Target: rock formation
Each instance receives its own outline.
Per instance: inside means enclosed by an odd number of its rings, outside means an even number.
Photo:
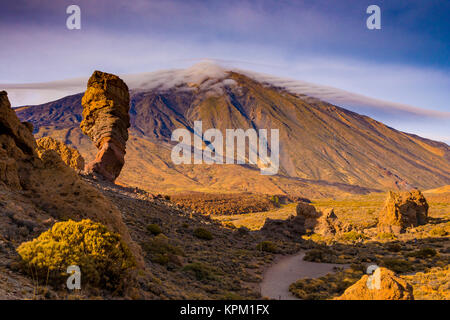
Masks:
[[[419,190],[409,191],[396,193],[391,191],[389,193],[383,208],[379,213],[378,224],[378,228],[380,232],[388,232],[399,233],[403,232],[408,228],[426,224],[428,219],[428,204],[425,198]]]
[[[265,222],[261,230],[262,232],[270,234],[274,236],[286,236],[289,238],[295,238],[306,233],[305,222],[304,217],[292,215],[288,219],[284,220],[266,218]]]
[[[382,267],[378,267],[371,276],[365,275],[353,285],[346,289],[344,293],[339,297],[335,299],[339,300],[414,300],[412,286],[402,279],[396,276],[394,272]]]
[[[16,243],[23,241],[30,234],[34,234],[46,230],[49,226],[45,221],[65,220],[69,219],[80,220],[84,218],[99,222],[107,226],[113,231],[120,233],[131,249],[137,260],[138,264],[142,265],[139,247],[133,242],[127,228],[122,219],[121,213],[117,207],[96,189],[85,182],[70,168],[61,160],[61,156],[53,149],[36,151],[38,147],[32,133],[32,126],[20,122],[9,102],[6,92],[0,92],[0,239],[7,239]]]
[[[26,174],[26,169],[31,166],[37,157],[36,150],[36,143],[32,133],[32,125],[28,123],[21,123],[13,110],[8,99],[6,91],[0,91],[0,147],[0,182],[7,186],[17,189],[21,189],[21,175]]]
[[[322,212],[316,210],[314,206],[303,202],[298,202],[296,209],[296,215],[291,216],[286,220],[282,220],[266,219],[264,227],[260,230],[274,234],[278,233],[294,237],[308,232],[312,232],[326,236],[332,236],[338,233],[350,231],[350,226],[342,223],[335,214],[333,209],[327,209]]]
[[[85,165],[84,159],[81,155],[76,149],[72,148],[61,142],[50,137],[46,137],[36,140],[38,148],[37,151],[40,157],[45,150],[53,150],[57,152],[60,156],[63,162],[70,167],[78,171],[83,170]]]
[[[84,134],[88,135],[98,149],[98,152],[95,159],[86,165],[86,171],[92,173],[96,173],[113,183],[120,173],[124,163],[125,150],[128,137],[128,129],[130,125],[130,119],[129,115],[130,101],[128,87],[120,78],[112,74],[95,71],[88,81],[87,89],[82,99],[83,111],[83,120],[80,125],[81,129]]]
[[[298,216],[302,216],[305,220],[305,228],[308,230],[324,236],[332,236],[338,233],[350,231],[350,227],[347,225],[341,222],[335,214],[333,208],[326,209],[322,212],[316,211],[315,207],[309,204],[304,203],[300,202],[297,206],[296,211]]]

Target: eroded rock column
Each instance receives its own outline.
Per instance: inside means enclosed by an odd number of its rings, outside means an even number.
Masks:
[[[82,132],[90,137],[98,149],[98,152],[95,159],[86,165],[85,170],[89,173],[95,173],[112,182],[118,177],[124,164],[125,151],[128,138],[128,129],[130,125],[129,108],[130,110],[130,101],[128,88],[124,81],[115,75],[97,71],[95,71],[88,81],[87,89],[82,99],[83,111],[83,120],[80,125]]]

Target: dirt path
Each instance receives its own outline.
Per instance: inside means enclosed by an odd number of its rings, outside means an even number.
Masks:
[[[317,278],[332,272],[334,267],[345,268],[349,266],[340,264],[319,263],[304,261],[303,258],[305,254],[303,251],[294,255],[277,259],[273,265],[264,273],[263,280],[260,285],[261,293],[262,297],[267,297],[272,299],[291,300],[298,300],[289,290],[289,285],[301,278]]]

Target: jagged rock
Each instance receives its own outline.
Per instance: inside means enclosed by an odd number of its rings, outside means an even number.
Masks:
[[[301,202],[300,201],[297,205],[296,209],[296,213],[298,217],[302,217],[304,220],[304,228],[306,229],[313,230],[317,224],[317,220],[320,215],[320,213],[316,211],[315,207],[307,203]]]
[[[274,235],[283,235],[289,237],[289,238],[294,237],[298,237],[298,236],[306,233],[305,224],[305,219],[301,216],[297,216],[291,215],[287,220],[282,220],[266,218],[265,222],[261,230],[262,232],[267,233]]]
[[[412,286],[402,279],[396,276],[394,272],[382,267],[378,267],[371,276],[365,275],[353,285],[346,289],[344,293],[339,297],[335,299],[339,300],[414,300],[413,291]]]
[[[7,186],[17,189],[22,189],[20,174],[26,174],[24,167],[30,166],[37,157],[35,150],[36,146],[35,140],[32,134],[32,125],[20,122],[11,106],[5,91],[0,91],[0,146],[3,146],[0,149],[0,182]]]
[[[82,99],[83,111],[83,120],[80,125],[81,129],[84,134],[88,135],[98,149],[98,152],[95,159],[86,165],[86,171],[99,174],[106,179],[112,182],[118,177],[124,164],[125,149],[128,138],[128,129],[130,125],[130,119],[129,115],[130,101],[128,87],[120,78],[112,74],[95,71],[88,81],[87,89]]]
[[[326,209],[320,216],[317,220],[317,224],[314,229],[314,232],[320,234],[324,236],[329,236],[333,235],[337,233],[338,229],[340,229],[340,222],[335,214],[333,209]]]
[[[36,223],[36,229],[43,232],[48,226],[43,222],[49,219],[62,220],[72,219],[79,220],[85,218],[104,224],[112,230],[121,234],[124,240],[130,247],[137,260],[139,266],[143,265],[140,249],[132,240],[128,230],[122,219],[121,213],[117,207],[96,189],[85,182],[70,168],[61,160],[61,156],[54,150],[46,150],[37,154],[37,144],[32,134],[32,126],[21,123],[10,105],[6,92],[0,92],[0,234],[0,239],[3,234],[11,234],[11,239],[18,241],[22,235],[19,228],[23,226],[23,221],[31,221]],[[13,212],[14,216],[8,215],[7,212]],[[18,189],[23,191],[17,193]]]
[[[76,149],[72,148],[61,142],[50,137],[46,137],[36,140],[38,148],[37,151],[39,156],[42,157],[42,154],[47,150],[53,150],[57,152],[60,156],[63,162],[70,167],[78,171],[84,169],[85,164],[84,159],[81,155]]]
[[[338,233],[350,231],[350,226],[342,223],[335,214],[333,209],[326,209],[322,212],[317,211],[314,206],[303,202],[298,202],[296,209],[296,215],[292,215],[286,220],[282,220],[266,219],[262,231],[274,234],[280,234],[296,236],[304,234],[307,232],[314,232],[326,236],[332,236]]]
[[[404,232],[406,228],[419,226],[427,223],[428,219],[428,204],[425,198],[419,190],[409,191],[396,193],[391,191],[389,193],[383,208],[379,213],[378,224],[378,230],[381,232],[388,232],[399,233]]]
[[[299,202],[296,208],[296,215],[291,215],[287,220],[282,220],[266,218],[265,222],[261,230],[261,231],[275,235],[283,235],[289,237],[297,237],[307,232],[308,226],[313,228],[316,220],[319,214],[316,211],[315,207],[307,203]]]

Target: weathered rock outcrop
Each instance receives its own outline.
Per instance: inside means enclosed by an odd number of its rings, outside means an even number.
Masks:
[[[125,242],[127,241],[140,266],[142,259],[139,248],[132,240],[119,209],[96,189],[85,182],[70,168],[61,160],[61,156],[56,151],[52,149],[36,151],[38,148],[30,125],[21,123],[9,103],[6,92],[0,92],[0,239],[4,238],[19,243],[31,233],[42,232],[50,226],[44,221],[52,221],[72,219],[79,220],[85,218],[104,224],[112,230],[121,234]]]
[[[96,173],[113,183],[120,173],[124,163],[125,150],[128,137],[128,129],[130,125],[130,119],[129,115],[130,101],[128,87],[120,78],[112,74],[95,71],[88,81],[87,89],[82,99],[83,111],[83,120],[80,125],[81,129],[84,134],[88,135],[98,149],[98,153],[93,161],[87,164],[85,169],[87,172]]]
[[[60,156],[63,162],[70,167],[77,171],[83,170],[85,165],[84,159],[79,152],[75,149],[68,146],[64,143],[50,137],[45,137],[36,140],[38,148],[37,151],[40,157],[44,151],[49,150],[53,150],[57,152]]]
[[[36,147],[36,143],[32,133],[32,125],[28,123],[21,123],[12,108],[8,99],[6,91],[1,91],[0,96],[0,183],[16,189],[21,189],[21,175],[26,174],[26,169],[31,166],[38,156],[35,151]]]
[[[336,234],[347,232],[351,230],[351,226],[347,224],[341,222],[335,214],[333,209],[327,209],[322,212],[320,216],[317,220],[317,224],[314,229],[314,232],[320,234],[324,236],[332,236]]]
[[[372,275],[365,275],[353,285],[346,289],[344,293],[339,297],[335,299],[339,300],[412,300],[414,299],[412,286],[402,279],[396,276],[394,272],[382,267],[376,269]]]
[[[406,228],[419,226],[427,223],[428,219],[428,204],[425,198],[419,190],[409,191],[396,193],[391,191],[389,193],[383,208],[379,213],[378,224],[378,228],[380,232],[388,232],[399,233],[404,232]]]
[[[350,227],[347,225],[342,223],[335,214],[333,209],[327,209],[322,212],[316,210],[314,206],[303,202],[298,202],[296,209],[296,215],[292,215],[286,220],[282,220],[266,219],[265,223],[261,230],[264,232],[268,232],[274,234],[282,234],[293,237],[304,234],[308,232],[314,232],[326,236],[332,236],[337,233],[350,231]]]
[[[350,230],[349,226],[341,222],[335,214],[333,208],[326,209],[322,212],[316,210],[312,205],[300,202],[297,206],[296,211],[298,216],[302,216],[305,220],[305,228],[318,234],[325,236],[331,236],[337,233],[345,232]]]
[[[270,234],[274,236],[286,236],[289,238],[295,238],[306,233],[305,222],[304,217],[292,215],[287,220],[282,220],[266,218],[265,222],[261,230],[262,232]]]

